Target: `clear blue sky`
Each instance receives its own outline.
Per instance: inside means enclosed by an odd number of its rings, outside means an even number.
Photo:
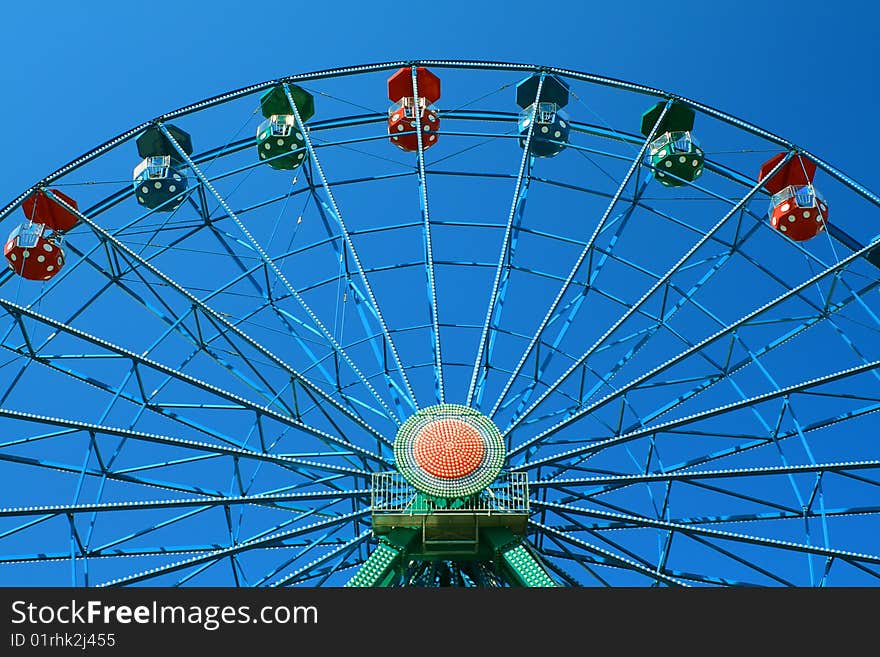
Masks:
[[[31,183],[95,145],[137,123],[168,110],[220,92],[278,76],[357,63],[413,58],[480,58],[557,65],[640,82],[700,100],[765,127],[813,151],[875,191],[880,185],[873,161],[880,142],[873,127],[878,97],[875,66],[880,59],[876,4],[865,0],[713,3],[696,0],[532,3],[500,1],[427,3],[410,17],[404,4],[343,1],[331,3],[284,3],[279,5],[227,1],[162,3],[66,2],[51,0],[39,4],[7,3],[3,10],[4,35],[0,76],[4,93],[0,147],[9,160],[0,188],[4,202]]]

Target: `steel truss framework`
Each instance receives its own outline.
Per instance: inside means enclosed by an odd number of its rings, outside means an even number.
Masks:
[[[66,238],[67,265],[54,279],[38,286],[5,272],[0,278],[0,581],[7,584],[312,586],[344,584],[371,555],[370,476],[394,468],[391,442],[399,426],[417,409],[439,403],[466,403],[489,415],[502,430],[511,470],[528,473],[532,499],[527,541],[559,583],[574,585],[877,585],[880,581],[880,462],[876,445],[880,399],[880,253],[874,249],[880,199],[824,160],[766,131],[695,101],[644,86],[565,69],[493,62],[421,61],[356,66],[271,80],[189,105],[128,130],[43,179],[0,211],[8,230],[21,219],[21,202],[37,188],[56,188],[79,200],[79,224]],[[831,207],[829,232],[796,244],[768,226],[766,193],[754,177],[760,163],[779,150],[815,160]],[[132,140],[148,127],[173,123],[193,134],[196,153],[181,156],[191,174],[185,202],[172,212],[148,211],[135,203],[128,175],[137,158]],[[707,162],[703,176],[677,189],[666,189],[653,179],[646,139],[636,132],[640,112],[661,98],[693,106]],[[443,79],[438,143],[404,155],[387,142],[384,79],[402,66],[426,67]],[[307,123],[305,165],[294,172],[275,172],[257,159],[254,144],[259,93],[292,82],[315,95],[317,115]],[[571,85],[571,142],[559,156],[538,160],[520,147],[513,87],[533,73],[562,78]],[[417,585],[444,581],[492,586],[504,584],[486,564],[410,564],[402,580]]]

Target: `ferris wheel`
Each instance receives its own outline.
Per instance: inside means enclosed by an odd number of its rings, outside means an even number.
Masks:
[[[402,61],[291,75],[202,100],[132,128],[42,179],[2,208],[7,268],[0,278],[0,579],[9,585],[459,586],[835,586],[880,584],[880,419],[880,198],[807,149],[696,101],[649,87],[560,68],[494,62]]]

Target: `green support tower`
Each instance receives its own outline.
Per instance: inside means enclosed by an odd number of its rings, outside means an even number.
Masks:
[[[524,541],[529,515],[528,481],[525,472],[502,472],[506,453],[500,431],[488,417],[466,406],[442,404],[419,410],[400,427],[393,445],[397,472],[374,473],[372,480],[372,530],[379,543],[347,585],[352,587],[409,585],[422,586],[557,586],[540,559]]]
[[[527,548],[527,544],[511,532],[501,529],[486,529],[485,534],[487,539],[493,546],[499,567],[504,577],[512,586],[531,587],[553,587],[557,584],[548,573],[539,557]]]
[[[256,135],[256,141],[260,159],[267,162],[273,168],[283,170],[292,170],[300,167],[307,155],[303,126],[297,124],[296,117],[287,92],[293,100],[302,122],[308,121],[314,114],[314,100],[312,95],[296,85],[287,83],[277,85],[262,95],[260,101],[262,114],[267,119],[259,125]]]
[[[664,185],[670,187],[678,187],[693,181],[701,175],[704,167],[704,153],[692,133],[696,113],[685,104],[674,99],[655,132],[656,138],[650,143],[650,156],[655,178]],[[642,115],[641,131],[646,137],[650,136],[668,101],[660,101]]]

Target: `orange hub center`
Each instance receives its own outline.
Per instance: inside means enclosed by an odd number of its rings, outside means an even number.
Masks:
[[[445,419],[432,422],[420,431],[413,442],[413,455],[418,465],[424,470],[434,476],[445,479],[454,479],[463,477],[475,471],[483,460],[485,448],[479,432],[469,424],[453,419]]]

